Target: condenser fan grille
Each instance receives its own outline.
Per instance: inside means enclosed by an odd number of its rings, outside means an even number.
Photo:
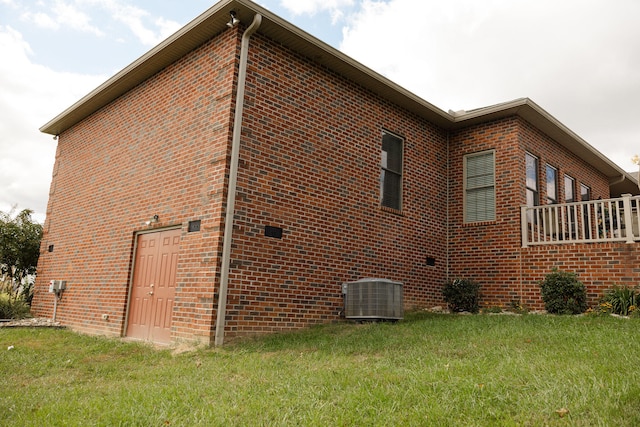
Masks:
[[[387,319],[398,320],[403,318],[403,284],[386,279],[362,279],[354,282],[348,282],[343,285],[343,290],[345,294],[345,318],[358,319]]]

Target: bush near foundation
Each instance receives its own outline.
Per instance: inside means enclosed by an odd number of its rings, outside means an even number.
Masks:
[[[0,319],[21,319],[26,317],[30,317],[30,306],[21,296],[15,297],[7,293],[0,292]]]
[[[564,272],[554,269],[550,274],[546,275],[544,280],[540,282],[542,298],[547,312],[553,314],[579,314],[585,312],[587,308],[587,300],[586,289],[583,283],[579,281],[577,275],[571,272]]]
[[[638,316],[637,307],[640,302],[640,288],[630,288],[626,285],[622,286],[614,285],[614,287],[606,291],[601,299],[598,311],[602,313],[608,313],[626,316]]]
[[[479,309],[479,284],[470,279],[454,279],[447,282],[442,291],[444,298],[448,305],[450,311],[455,312],[465,312],[478,313]]]

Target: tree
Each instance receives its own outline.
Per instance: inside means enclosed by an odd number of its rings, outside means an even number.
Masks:
[[[8,213],[0,212],[0,272],[3,287],[15,298],[21,292],[30,303],[32,283],[29,279],[36,274],[36,267],[40,252],[40,245],[43,229],[41,225],[31,219],[32,210],[25,209],[12,218],[15,207]]]

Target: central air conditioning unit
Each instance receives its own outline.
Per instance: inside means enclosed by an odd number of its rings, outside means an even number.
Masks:
[[[343,290],[345,306],[344,311],[346,319],[360,319],[399,320],[403,318],[403,284],[388,279],[374,278],[366,278],[351,282],[343,283]]]

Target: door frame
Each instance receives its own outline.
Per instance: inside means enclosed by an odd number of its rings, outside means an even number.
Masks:
[[[129,320],[130,306],[135,268],[138,243],[138,238],[140,235],[156,233],[173,230],[182,229],[182,225],[171,226],[163,227],[146,230],[135,231],[133,234],[133,240],[132,251],[130,257],[130,265],[126,300],[125,305],[124,318],[122,324],[122,328],[120,336],[126,339]]]

